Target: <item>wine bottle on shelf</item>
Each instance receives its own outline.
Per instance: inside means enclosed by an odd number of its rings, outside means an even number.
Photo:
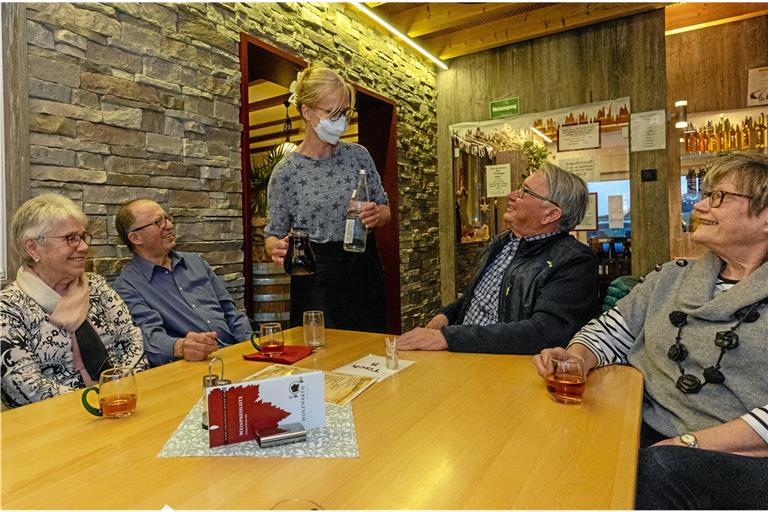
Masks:
[[[725,133],[722,122],[718,123],[716,128],[717,138],[716,151],[725,151],[727,150]]]
[[[755,129],[754,144],[757,149],[764,149],[766,146],[766,123],[765,114],[761,113],[755,125]]]
[[[699,137],[699,153],[707,153],[709,150],[709,140],[708,131],[706,126],[702,126],[700,130]]]
[[[345,228],[343,246],[344,250],[350,252],[365,252],[366,246],[367,230],[360,218],[360,211],[363,205],[369,201],[369,196],[367,182],[367,170],[360,170],[358,174],[358,182],[356,187],[352,194],[349,204],[345,224]]]
[[[737,129],[732,126],[731,126],[729,130],[729,148],[731,151],[738,150],[738,140]]]
[[[750,130],[748,122],[749,117],[744,120],[742,131],[742,149],[752,149],[752,143],[750,134]]]

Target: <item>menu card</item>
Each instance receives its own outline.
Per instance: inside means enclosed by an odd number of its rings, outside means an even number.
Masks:
[[[325,426],[324,384],[322,372],[311,370],[300,375],[288,375],[208,388],[206,398],[208,402],[209,446],[213,447],[242,442],[256,439],[257,430],[287,425],[291,423],[301,423],[306,430]]]
[[[365,376],[358,376],[332,372],[324,372],[324,390],[326,403],[339,406],[343,406],[349,403],[353,399],[377,381],[376,378]],[[301,374],[313,372],[314,370],[287,365],[274,364],[248,377],[248,379]]]
[[[385,379],[401,371],[414,363],[414,361],[399,359],[398,369],[392,370],[386,368],[386,357],[370,354],[344,366],[337,368],[334,372],[375,378],[377,382]]]

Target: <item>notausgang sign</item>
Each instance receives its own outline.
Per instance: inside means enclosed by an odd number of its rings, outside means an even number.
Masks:
[[[519,107],[520,105],[519,97],[512,97],[507,99],[492,101],[489,103],[490,117],[492,119],[500,118],[517,115],[520,113]]]

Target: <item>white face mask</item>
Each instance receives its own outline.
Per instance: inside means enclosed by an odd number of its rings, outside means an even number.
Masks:
[[[326,143],[333,145],[337,144],[341,136],[348,128],[348,122],[346,117],[342,115],[339,119],[333,121],[329,119],[322,119],[314,128],[317,135],[320,140]]]

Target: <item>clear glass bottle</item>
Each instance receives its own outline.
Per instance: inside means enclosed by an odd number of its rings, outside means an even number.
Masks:
[[[344,251],[364,253],[366,246],[367,231],[360,218],[360,211],[363,205],[369,201],[369,196],[367,182],[367,171],[360,169],[358,175],[358,182],[356,187],[352,194],[349,204],[345,224],[345,228],[343,246]]]

